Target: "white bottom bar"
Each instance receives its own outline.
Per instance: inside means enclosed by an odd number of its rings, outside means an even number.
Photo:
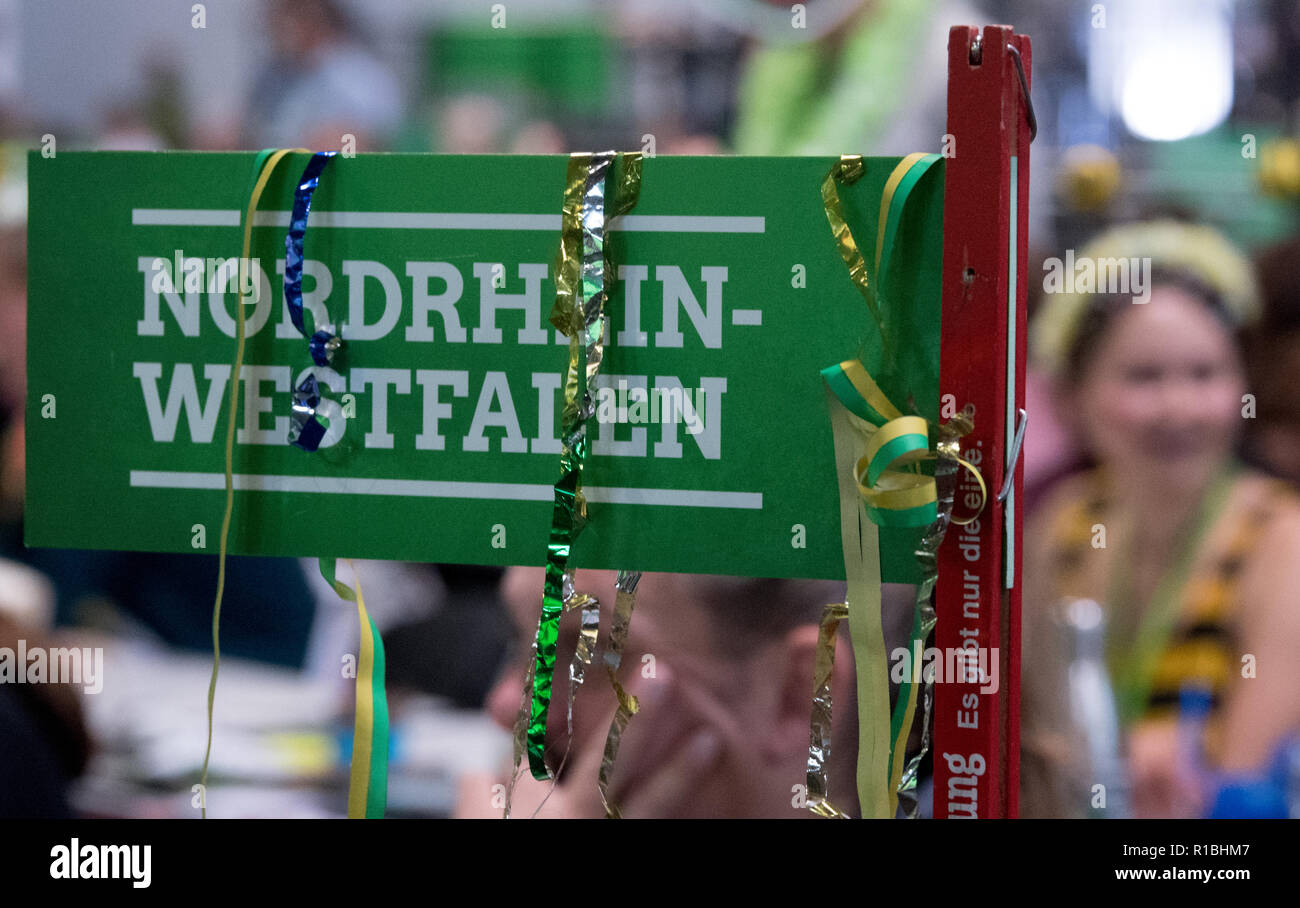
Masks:
[[[233,474],[232,487],[240,491],[285,492],[526,501],[553,501],[553,486],[539,484],[383,479],[352,477],[316,477],[281,475]],[[633,488],[609,488],[584,486],[584,493],[590,502],[705,508],[762,509],[762,493]],[[213,490],[225,488],[224,473],[132,470],[130,474],[130,487]]]

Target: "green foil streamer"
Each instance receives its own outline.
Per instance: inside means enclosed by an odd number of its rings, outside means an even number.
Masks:
[[[560,250],[555,270],[557,295],[549,321],[570,338],[562,423],[561,475],[556,484],[541,613],[536,639],[531,704],[525,739],[530,769],[535,779],[543,780],[552,777],[545,760],[546,729],[551,697],[559,621],[563,608],[563,583],[573,543],[586,522],[586,503],[581,490],[581,475],[588,448],[586,425],[595,410],[595,384],[603,356],[605,321],[604,305],[616,273],[607,260],[606,231],[606,177],[616,157],[612,151],[598,154],[577,154],[570,156],[564,196]],[[635,203],[640,181],[640,155],[623,155],[624,166],[611,218],[629,210]]]
[[[541,780],[551,778],[544,753],[559,623],[563,607],[563,582],[572,545],[585,517],[585,502],[580,496],[581,471],[586,455],[586,420],[581,417],[589,396],[579,375],[589,372],[593,351],[597,369],[600,357],[585,330],[591,322],[603,330],[604,281],[593,281],[592,270],[603,270],[604,226],[604,177],[610,162],[609,155],[572,155],[569,160],[562,215],[561,247],[556,269],[557,296],[550,321],[570,338],[562,424],[561,476],[554,486],[554,506],[549,540],[542,607],[536,639],[532,695],[526,746],[532,777]]]
[[[584,681],[586,668],[590,665],[595,652],[599,627],[600,601],[590,594],[577,592],[575,588],[576,571],[567,571],[562,579],[563,612],[580,610],[580,629],[573,656],[570,661],[566,719],[566,740],[563,755],[551,778],[547,793],[533,813],[533,817],[537,816],[548,801],[555,788],[572,751],[573,739],[573,712],[577,689]],[[517,719],[516,734],[519,728],[518,721],[527,722],[526,710],[522,719]],[[507,807],[510,802],[512,791],[507,793]]]

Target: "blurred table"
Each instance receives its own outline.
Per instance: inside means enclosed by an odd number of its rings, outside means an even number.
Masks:
[[[207,804],[209,818],[324,818],[345,816],[352,729],[353,681],[341,678],[336,682],[310,678],[292,670],[234,659],[222,659],[216,693]],[[113,638],[104,642],[103,690],[83,697],[86,720],[99,749],[71,794],[73,810],[88,816],[198,818],[198,786],[206,741],[206,698],[211,669],[211,657],[165,649],[154,644]],[[479,712],[456,709],[435,698],[389,691],[391,727],[387,816],[440,817],[451,814],[457,779],[466,772],[482,772],[504,764],[510,753],[510,737]]]

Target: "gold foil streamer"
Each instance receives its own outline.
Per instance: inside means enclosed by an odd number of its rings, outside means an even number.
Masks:
[[[877,301],[875,291],[868,278],[867,265],[849,227],[837,188],[837,184],[851,185],[861,178],[865,171],[862,155],[843,155],[824,178],[821,191],[826,215],[832,230],[837,250],[848,269],[852,281],[864,299],[876,325],[883,343],[888,345],[888,336],[885,331],[884,320]],[[884,350],[885,356],[884,361],[889,362],[888,350]]]
[[[631,719],[639,710],[637,698],[627,693],[617,679],[636,601],[636,590],[642,572],[619,572],[616,582],[616,598],[609,638],[603,657],[607,673],[619,705],[606,737],[598,780],[598,788],[607,818],[621,818],[621,813],[607,796],[609,780],[620,745],[622,735]],[[579,646],[570,664],[570,688],[568,722],[569,744],[557,771],[552,777],[550,789],[534,814],[544,806],[555,786],[567,759],[572,740],[572,715],[574,683],[583,684],[584,669],[591,663],[597,639],[599,601],[589,594],[574,592],[573,572],[565,576],[565,612],[580,607],[583,611],[583,622],[579,637]],[[535,663],[530,660],[521,695],[521,705],[514,727],[514,770],[506,792],[505,819],[510,818],[513,791],[521,774],[532,679]]]
[[[636,600],[636,589],[641,577],[641,572],[619,571],[616,582],[617,592],[613,620],[604,659],[608,675],[619,704],[607,735],[598,778],[598,790],[608,818],[622,818],[619,808],[608,799],[608,786],[623,734],[632,716],[638,712],[639,704],[636,698],[626,693],[617,678]]]
[[[574,653],[569,665],[569,687],[566,720],[566,727],[570,743],[566,745],[565,759],[571,746],[573,724],[573,709],[577,687],[584,682],[586,668],[591,662],[596,649],[599,627],[600,602],[592,595],[576,592],[574,588],[575,571],[565,574],[564,587],[564,612],[581,609],[581,621]]]
[[[596,649],[599,621],[599,599],[589,594],[577,592],[574,588],[574,578],[577,572],[571,571],[565,575],[564,586],[564,612],[581,609],[581,621],[578,638],[569,671],[571,683],[579,685],[583,683],[586,666],[590,665]],[[570,732],[572,725],[571,708],[568,725]],[[573,699],[572,692],[570,698],[570,706]]]
[[[514,790],[521,775],[523,761],[526,751],[526,736],[529,717],[533,678],[536,666],[536,641],[532,646],[532,655],[529,659],[521,694],[521,704],[513,729],[513,769],[510,780],[507,786],[503,819],[510,819]]]
[[[631,719],[639,710],[638,700],[626,692],[617,679],[636,601],[636,590],[642,575],[640,571],[619,571],[616,580],[616,598],[613,618],[604,658],[607,673],[619,704],[607,735],[598,778],[598,789],[608,818],[621,818],[619,810],[608,798],[608,785],[623,733]],[[642,175],[642,157],[640,153],[630,153],[620,157],[621,169],[618,185],[612,197],[612,210],[609,214],[610,220],[621,217],[633,208],[638,200]],[[616,269],[606,267],[606,280],[612,285]],[[606,256],[609,249],[607,237]]]
[[[606,273],[605,212],[605,180],[614,156],[612,152],[595,155],[577,154],[571,156],[567,173],[562,220],[560,259],[556,265],[557,295],[551,322],[570,337],[561,433],[561,474],[554,486],[554,505],[548,543],[542,606],[536,638],[535,663],[526,746],[530,772],[541,781],[554,776],[544,758],[559,624],[563,609],[563,582],[573,544],[586,522],[586,503],[581,486],[588,444],[586,426],[595,409],[595,382],[603,356],[607,281],[612,286],[613,278]]]
[[[807,769],[807,806],[813,813],[825,818],[848,819],[847,815],[829,802],[826,764],[830,756],[832,724],[832,680],[835,657],[837,631],[841,621],[848,616],[847,604],[833,603],[824,606],[815,660],[814,693],[810,725],[810,739]]]
[[[575,154],[569,158],[562,213],[561,244],[555,267],[557,295],[549,321],[570,338],[562,422],[562,477],[556,484],[556,505],[551,529],[542,609],[534,642],[530,669],[525,679],[525,693],[515,730],[515,766],[507,795],[506,817],[523,758],[526,754],[535,778],[555,777],[545,765],[544,746],[554,664],[555,638],[562,606],[561,575],[565,571],[572,543],[588,519],[580,475],[587,448],[586,423],[595,411],[595,382],[603,356],[605,328],[604,303],[616,280],[610,259],[606,224],[631,209],[639,196],[642,155],[635,153],[617,156],[622,166],[614,193],[606,193],[605,177],[616,156],[609,152],[597,155]],[[582,632],[578,647],[590,657],[595,641]],[[605,199],[612,199],[611,210],[606,211]],[[590,613],[598,625],[598,609]],[[577,668],[579,679],[587,662]]]
[[[910,683],[899,691],[900,701],[890,714],[887,683],[868,667],[885,661],[880,623],[880,582],[876,528],[866,519],[858,501],[851,501],[850,488],[854,485],[864,493],[859,477],[871,458],[864,458],[854,469],[850,451],[855,434],[860,444],[874,432],[874,427],[846,409],[836,407],[833,395],[830,401],[841,496],[841,524],[848,589],[847,603],[857,667],[860,722],[859,727],[858,792],[863,817],[895,817],[901,792],[911,802],[904,812],[914,817],[916,770],[929,745],[929,725],[933,681],[924,688],[923,738],[921,752],[905,762],[906,743],[912,726],[918,691]],[[916,554],[922,565],[923,579],[917,591],[912,638],[924,641],[935,625],[935,617],[931,599],[937,575],[937,550],[950,522],[968,523],[983,509],[987,494],[980,471],[959,456],[958,438],[972,429],[969,416],[963,413],[945,426],[932,427],[936,443],[936,481],[941,475],[949,486],[942,498],[937,492],[928,498],[936,503],[936,518],[927,529]],[[890,340],[865,261],[848,225],[836,184],[850,185],[860,179],[865,171],[861,155],[844,155],[829,171],[822,184],[822,199],[837,249],[876,324],[883,346],[883,362],[892,363]],[[980,509],[963,521],[952,521],[952,479],[958,465],[973,473],[981,488]],[[880,268],[888,213],[901,179],[924,155],[910,155],[901,162],[885,187],[875,254]],[[810,791],[813,783],[818,741],[815,729],[810,748]],[[877,785],[874,767],[887,762],[886,785]],[[862,397],[870,402],[874,382],[865,390],[849,375]],[[901,504],[915,506],[924,502],[908,499]],[[851,471],[854,482],[846,482],[845,471]],[[898,413],[881,412],[885,418],[896,418]]]

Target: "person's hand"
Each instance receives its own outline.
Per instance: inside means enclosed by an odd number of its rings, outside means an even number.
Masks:
[[[1188,819],[1203,817],[1206,795],[1201,789],[1201,781],[1191,767],[1187,767],[1180,753],[1178,725],[1172,721],[1142,723],[1133,729],[1129,741],[1129,766],[1134,814],[1137,818],[1167,818]]]
[[[696,685],[686,683],[661,661],[655,679],[636,678],[634,694],[640,698],[641,709],[625,731],[623,744],[613,768],[607,797],[626,818],[668,818],[707,814],[724,760],[724,755],[735,719]],[[599,760],[595,760],[595,773],[599,772]]]
[[[661,661],[655,678],[634,677],[628,681],[628,693],[638,697],[640,709],[626,728],[607,791],[611,803],[627,818],[692,816],[707,812],[708,793],[715,788],[711,780],[721,765],[725,739],[735,736],[725,729],[737,723],[701,691],[687,688]],[[597,784],[604,753],[605,737],[618,705],[604,672],[590,671],[587,684],[603,688],[578,698],[581,706],[602,709],[600,732],[575,743],[577,751],[570,754],[558,783],[534,780],[524,766],[510,802],[512,818],[594,818],[606,815]]]

